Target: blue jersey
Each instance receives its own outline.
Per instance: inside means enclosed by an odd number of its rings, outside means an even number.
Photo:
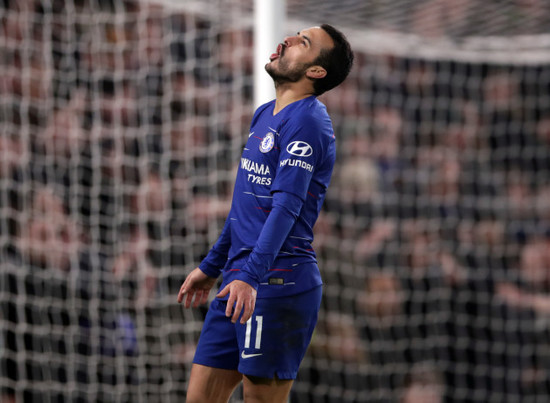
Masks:
[[[335,162],[335,139],[331,121],[324,105],[314,95],[287,106],[277,114],[273,115],[275,100],[263,105],[256,110],[252,122],[249,135],[241,157],[235,184],[231,209],[219,239],[199,266],[207,275],[214,277],[223,274],[222,288],[234,279],[245,281],[258,290],[257,298],[262,298],[297,294],[322,284],[313,247],[313,228],[323,204]]]

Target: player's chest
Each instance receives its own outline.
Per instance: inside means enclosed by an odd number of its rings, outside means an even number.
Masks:
[[[248,183],[254,185],[269,186],[273,183],[279,159],[279,153],[280,135],[276,128],[264,125],[256,125],[251,129],[245,146],[242,153],[240,164],[241,177]]]
[[[269,121],[265,122],[259,122],[253,126],[251,128],[245,147],[243,151],[243,155],[252,160],[273,166],[276,164],[279,158],[279,153],[281,140],[280,129],[280,124],[276,121]]]

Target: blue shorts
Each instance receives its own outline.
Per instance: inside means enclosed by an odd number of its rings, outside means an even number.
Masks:
[[[215,299],[211,304],[206,316],[193,362],[200,365],[237,371],[245,375],[267,378],[295,379],[301,362],[309,345],[317,321],[322,295],[322,286],[318,286],[313,289],[300,294],[278,298],[257,298],[253,317],[244,325],[239,322],[233,324],[229,318],[225,316],[226,301]]]

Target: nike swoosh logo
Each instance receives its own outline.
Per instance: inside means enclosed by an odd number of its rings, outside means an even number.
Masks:
[[[248,136],[249,137],[251,137],[254,133],[255,132],[250,132]]]
[[[244,359],[253,358],[251,357],[261,356],[262,354],[263,353],[247,354],[243,351],[242,350],[241,357]]]

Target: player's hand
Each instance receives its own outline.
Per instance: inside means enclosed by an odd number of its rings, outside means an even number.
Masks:
[[[189,308],[191,305],[195,308],[199,306],[199,304],[203,304],[207,302],[210,291],[216,282],[216,278],[210,277],[208,276],[198,268],[195,268],[186,278],[180,289],[178,296],[178,303],[181,303],[185,296],[185,300],[184,304],[185,308]]]
[[[226,314],[227,318],[231,316],[231,322],[236,323],[240,314],[242,313],[240,323],[244,324],[249,320],[253,313],[255,306],[257,291],[249,284],[240,280],[234,280],[226,285],[217,295],[218,298],[223,297],[229,294],[229,298],[227,302]]]

